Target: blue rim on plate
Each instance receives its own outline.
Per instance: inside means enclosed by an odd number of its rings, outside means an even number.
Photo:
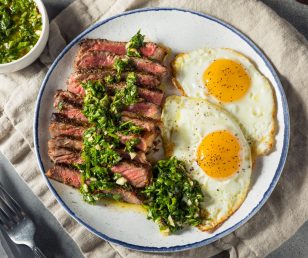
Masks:
[[[40,169],[50,190],[51,190],[57,200],[70,215],[81,224],[93,233],[106,240],[125,247],[131,249],[148,252],[175,252],[195,248],[209,244],[229,234],[238,228],[250,219],[263,205],[269,197],[277,183],[283,169],[286,160],[289,144],[290,131],[288,106],[285,94],[278,76],[273,67],[269,61],[262,52],[248,37],[244,35],[238,30],[232,26],[216,18],[206,14],[189,10],[174,8],[144,8],[122,13],[95,24],[80,34],[69,43],[54,61],[44,79],[40,90],[38,96],[35,109],[34,120],[34,139],[35,151]],[[283,146],[282,152],[278,166],[273,179],[269,187],[265,193],[262,199],[245,218],[230,228],[210,238],[197,242],[189,244],[170,247],[155,247],[141,246],[127,243],[110,237],[97,230],[86,223],[73,212],[60,197],[46,176],[44,168],[39,151],[38,130],[39,123],[38,121],[40,109],[41,99],[50,76],[58,63],[69,50],[86,35],[93,30],[111,21],[120,17],[142,12],[152,12],[155,11],[173,11],[189,13],[215,22],[221,25],[235,33],[249,45],[262,59],[272,74],[278,86],[278,89],[281,95],[283,108],[283,116],[285,124]]]

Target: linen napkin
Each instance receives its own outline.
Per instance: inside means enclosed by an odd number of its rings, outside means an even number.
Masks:
[[[307,100],[308,96],[308,42],[294,28],[261,2],[254,0],[206,0],[202,1],[194,0],[187,1],[157,0],[146,1],[136,0],[76,0],[52,21],[50,25],[50,34],[48,45],[39,60],[24,70],[14,73],[0,75],[0,150],[10,161],[27,184],[53,214],[80,248],[81,252],[87,257],[115,257],[124,258],[169,257],[210,257],[224,250],[228,250],[231,257],[264,257],[293,235],[296,231],[308,218],[308,176],[308,142],[307,138],[308,126],[307,114],[308,110]],[[57,202],[48,189],[39,171],[33,149],[33,114],[36,97],[42,81],[51,63],[69,41],[90,25],[99,19],[103,19],[124,11],[144,7],[171,7],[186,8],[206,13],[221,19],[235,26],[253,40],[263,51],[276,68],[278,72],[288,99],[291,121],[291,140],[288,158],[281,178],[270,198],[257,214],[244,225],[231,234],[207,246],[187,251],[170,254],[151,254],[133,251],[111,243],[101,240],[71,218]]]

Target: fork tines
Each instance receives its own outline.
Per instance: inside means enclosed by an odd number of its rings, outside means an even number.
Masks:
[[[9,228],[16,223],[18,223],[25,215],[25,214],[22,209],[18,204],[5,190],[0,183],[0,224],[7,228]]]

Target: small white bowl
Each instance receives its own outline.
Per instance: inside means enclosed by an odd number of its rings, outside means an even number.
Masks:
[[[40,55],[44,49],[46,45],[48,39],[49,33],[49,21],[47,13],[44,5],[42,1],[40,0],[33,0],[36,4],[41,15],[42,21],[42,32],[39,39],[38,40],[34,47],[25,55],[18,59],[8,63],[0,64],[0,73],[8,73],[17,71],[22,69],[28,66],[36,60]]]

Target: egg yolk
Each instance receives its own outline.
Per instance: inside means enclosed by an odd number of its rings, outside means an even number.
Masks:
[[[216,131],[211,133],[204,137],[197,150],[197,162],[199,165],[207,175],[213,178],[220,179],[228,178],[238,171],[240,167],[240,144],[237,139],[234,135],[227,131]]]
[[[227,59],[217,59],[204,71],[203,76],[203,81],[210,94],[222,102],[232,102],[238,100],[243,97],[248,90],[250,86],[250,78],[245,69],[241,64],[231,60]]]

